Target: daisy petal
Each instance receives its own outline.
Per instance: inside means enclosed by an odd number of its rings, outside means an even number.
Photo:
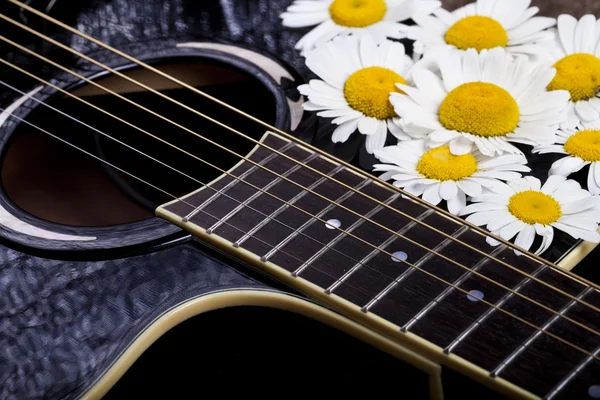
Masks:
[[[600,198],[595,196],[591,196],[593,197],[589,197],[564,204],[560,204],[564,215],[572,214],[576,214],[579,212],[584,211],[596,207],[600,206]]]
[[[441,186],[437,184],[433,184],[427,188],[423,194],[423,200],[433,205],[438,205],[442,200],[442,199],[439,193],[439,188]]]
[[[577,157],[568,156],[561,159],[557,161],[553,164],[549,173],[553,175],[555,174],[558,175],[567,176],[571,174],[580,170],[585,165],[585,161]]]
[[[526,225],[524,229],[520,231],[515,240],[515,244],[521,248],[527,251],[529,250],[535,238],[535,230],[534,226]]]
[[[487,228],[491,231],[496,231],[501,229],[512,222],[516,220],[516,219],[513,215],[508,212],[505,212],[497,214],[497,216],[488,223]]]
[[[531,190],[540,191],[541,189],[541,183],[540,179],[537,178],[532,176],[526,176],[524,179],[527,181],[530,186]]]
[[[445,181],[441,183],[439,193],[443,200],[449,200],[455,197],[457,197],[456,196],[458,192],[458,188],[454,181]]]
[[[376,133],[378,129],[379,125],[379,121],[375,118],[370,117],[366,117],[362,119],[361,119],[358,125],[358,128],[360,132],[364,135],[372,135]]]
[[[481,195],[482,193],[482,186],[476,182],[475,181],[467,180],[460,180],[462,181],[457,181],[456,183],[459,189],[463,191],[467,196],[472,197],[476,197]]]
[[[543,193],[551,195],[552,194],[566,181],[566,177],[559,175],[551,175],[546,181],[544,185],[542,186],[541,190]]]
[[[366,143],[366,149],[369,154],[373,154],[374,151],[383,148],[385,144],[387,137],[387,123],[384,121],[379,121],[379,125],[375,134],[367,136]]]
[[[564,49],[567,54],[573,54],[575,51],[574,44],[574,40],[576,27],[578,22],[576,18],[570,15],[564,14],[558,17],[557,22],[558,27],[558,31],[562,45]]]
[[[346,142],[352,133],[357,130],[360,119],[355,119],[350,121],[343,123],[336,128],[332,135],[332,141],[335,143],[342,143]]]
[[[410,137],[396,122],[392,121],[388,121],[388,128],[391,134],[399,140],[406,140],[410,139]]]
[[[595,162],[592,167],[594,171],[594,175],[597,187],[598,186],[600,186],[600,164],[599,162]]]
[[[539,224],[535,224],[536,233],[542,237],[542,243],[538,249],[535,253],[536,255],[540,255],[548,249],[552,242],[554,237],[554,230],[551,226],[545,227]]]
[[[497,211],[486,211],[482,212],[474,213],[466,218],[466,221],[475,225],[480,226],[486,225],[492,220],[497,217]]]
[[[595,108],[591,106],[590,102],[586,101],[580,101],[575,104],[575,108],[579,116],[585,121],[593,121],[599,118],[600,114]]]
[[[580,229],[591,231],[594,231],[598,229],[598,224],[591,220],[582,218],[576,215],[574,216],[565,216],[560,219],[559,222],[566,225]]]
[[[453,139],[450,143],[450,151],[455,155],[462,155],[467,154],[471,151],[473,142],[469,140],[462,136],[458,136],[460,137]]]
[[[515,220],[502,228],[499,232],[499,236],[504,239],[507,240],[511,240],[518,233],[527,226],[526,225],[525,223],[519,220]]]
[[[600,193],[600,185],[598,185],[596,179],[595,174],[597,173],[596,166],[599,163],[595,163],[590,166],[588,173],[587,188],[590,192],[591,194],[595,195],[599,195]]]
[[[596,231],[588,231],[580,229],[563,224],[559,222],[557,222],[552,225],[556,228],[565,232],[570,235],[576,239],[580,239],[594,243],[600,242],[600,234]]]
[[[454,215],[458,215],[462,209],[466,206],[466,197],[464,193],[459,191],[456,196],[455,196],[451,198],[447,201],[448,211]]]
[[[595,30],[596,26],[596,18],[592,14],[587,14],[580,19],[575,30],[574,47],[574,51],[577,53],[592,53],[595,49],[595,40],[596,34]]]
[[[465,215],[477,212],[487,211],[500,210],[505,210],[506,206],[501,204],[489,203],[478,203],[476,204],[472,204],[467,206],[461,211],[461,215]]]

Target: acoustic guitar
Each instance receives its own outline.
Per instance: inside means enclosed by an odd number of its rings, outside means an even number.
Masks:
[[[343,145],[331,142],[332,123],[302,108],[306,100],[297,87],[315,78],[295,45],[308,30],[283,27],[280,17],[292,1],[244,0],[93,0],[80,2],[3,0],[0,9],[0,139],[2,178],[0,202],[0,399],[66,398],[188,397],[260,394],[326,396],[363,396],[390,395],[402,398],[454,398],[579,399],[600,398],[600,290],[597,284],[573,271],[595,268],[595,245],[557,231],[551,247],[540,256],[521,249],[508,240],[490,247],[491,233],[376,176],[372,171],[377,161],[365,148],[363,135],[354,135]],[[553,156],[528,154],[533,175],[544,180]],[[585,173],[574,177],[583,184]],[[402,39],[409,52],[412,42]]]

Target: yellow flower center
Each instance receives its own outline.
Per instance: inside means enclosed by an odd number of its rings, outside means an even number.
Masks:
[[[506,90],[494,84],[479,82],[470,82],[462,85],[450,92],[440,107],[440,122],[447,129],[485,137],[503,136],[514,131],[520,120],[520,112],[517,102]]]
[[[494,19],[483,16],[471,16],[462,19],[455,23],[447,32],[445,36],[445,42],[462,50],[474,48],[479,52],[484,49],[490,49],[498,47],[506,47],[508,42],[508,36],[506,31],[502,25]]]
[[[331,5],[329,10],[332,20],[339,25],[349,27],[364,27],[380,21],[384,18],[387,8],[384,0],[335,0]]]
[[[579,53],[570,55],[558,61],[554,66],[556,70],[556,74],[553,80],[548,87],[549,90],[566,90],[570,92],[572,102],[592,99],[600,90],[600,59],[590,54]]]
[[[509,202],[508,209],[515,217],[524,222],[531,225],[538,223],[544,225],[548,225],[559,220],[562,215],[562,211],[559,203],[552,197],[544,193],[530,190],[518,193],[512,196]]]
[[[386,68],[378,67],[370,67],[359,70],[350,76],[345,83],[344,92],[345,97],[351,108],[361,112],[367,116],[383,120],[395,117],[394,109],[389,100],[391,92],[405,93],[396,87],[396,83],[406,84],[406,81],[399,75],[393,71]]]
[[[458,156],[451,153],[449,146],[443,146],[432,149],[422,155],[417,166],[417,171],[427,178],[442,181],[458,181],[471,176],[477,171],[477,162],[475,156],[468,154]]]
[[[571,155],[578,157],[585,161],[592,162],[596,162],[600,161],[600,130],[593,130],[585,130],[578,132],[570,137],[566,142],[564,146],[565,151]]]

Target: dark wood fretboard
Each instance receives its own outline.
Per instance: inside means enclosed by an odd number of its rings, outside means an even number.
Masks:
[[[599,313],[581,301],[600,309],[600,292],[552,267],[514,253],[513,248],[488,246],[484,236],[415,202],[359,173],[354,172],[301,146],[273,134],[263,137],[264,144],[285,154],[293,161],[259,145],[248,157],[253,163],[245,161],[206,187],[160,208],[156,213],[185,228],[194,227],[233,253],[240,252],[268,270],[278,268],[279,273],[299,288],[317,290],[333,302],[377,321],[385,321],[401,335],[415,335],[429,342],[452,363],[455,355],[498,382],[509,383],[536,396],[557,399],[590,398],[600,381],[600,326]],[[337,183],[334,179],[352,187],[355,191]],[[578,349],[554,338],[560,337]],[[304,164],[322,173],[315,173]]]

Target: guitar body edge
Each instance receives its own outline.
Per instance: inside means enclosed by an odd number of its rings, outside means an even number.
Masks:
[[[293,313],[313,319],[337,329],[367,343],[372,346],[390,354],[424,372],[429,374],[429,391],[431,400],[443,400],[443,394],[441,375],[442,367],[438,364],[429,360],[397,343],[330,310],[295,296],[281,292],[268,290],[244,289],[213,292],[185,302],[175,307],[158,318],[146,329],[139,336],[102,376],[81,398],[85,400],[101,399],[117,382],[141,355],[155,342],[168,331],[188,319],[207,312],[230,307],[243,306],[253,306],[273,308]]]

